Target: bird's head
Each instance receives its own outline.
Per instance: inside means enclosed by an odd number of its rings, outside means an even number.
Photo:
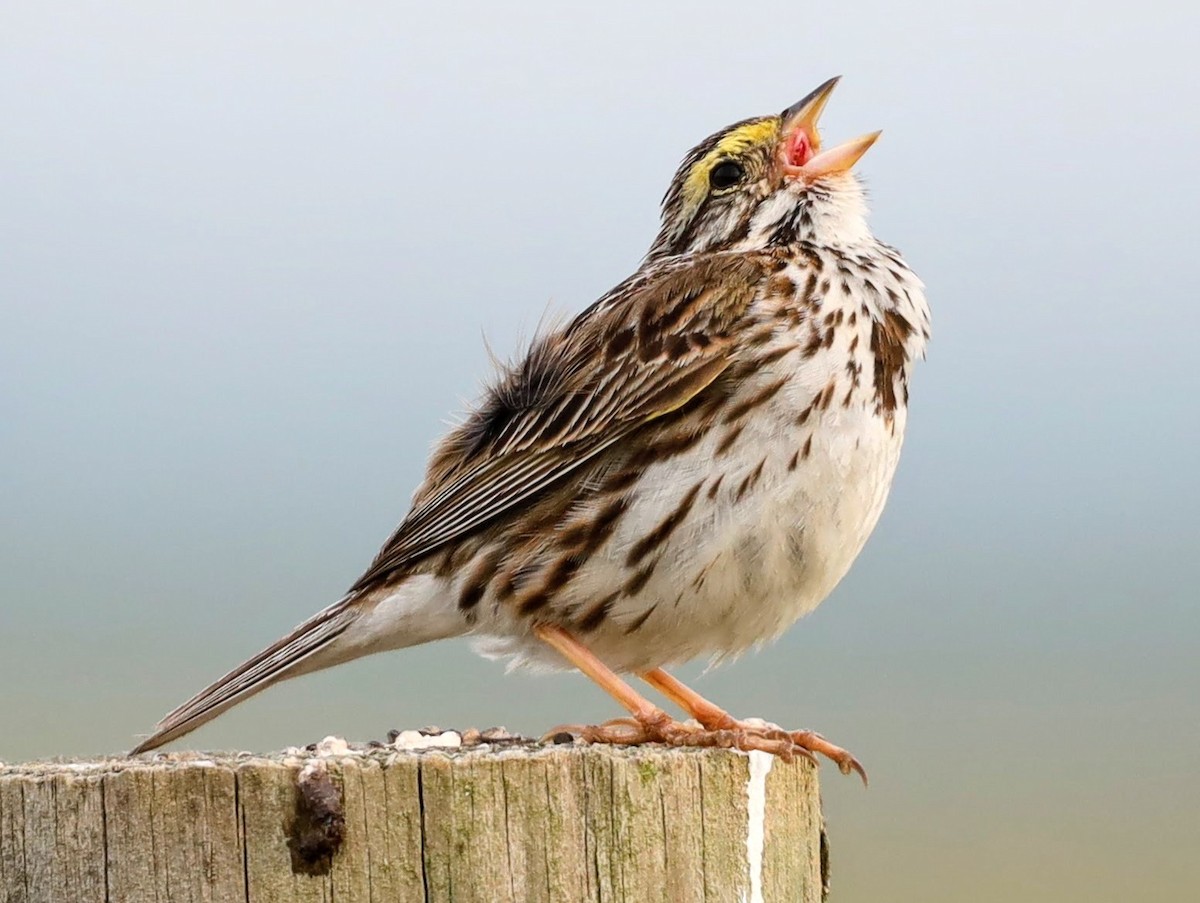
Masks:
[[[852,244],[868,237],[862,190],[851,169],[881,133],[870,133],[824,150],[816,123],[839,79],[832,78],[778,115],[748,119],[723,129],[693,148],[679,167],[662,201],[662,226],[647,259],[723,249],[756,249],[805,240],[820,244]]]

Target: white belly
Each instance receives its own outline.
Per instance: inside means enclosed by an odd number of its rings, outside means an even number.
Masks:
[[[659,564],[641,592],[616,604],[609,623],[588,637],[588,643],[605,661],[622,670],[635,670],[706,656],[734,655],[777,636],[827,597],[859,554],[883,510],[901,448],[902,422],[893,435],[879,418],[864,411],[830,411],[813,426],[809,456],[788,467],[808,436],[748,429],[739,440],[744,449],[723,459],[714,460],[715,439],[646,473],[654,492],[631,509],[610,545],[613,554],[581,576],[578,591],[595,593],[624,579],[622,553],[659,522],[700,479],[706,480],[700,499],[667,544]],[[738,497],[738,488],[763,463],[756,484]],[[632,635],[625,632],[653,604],[656,609]],[[716,478],[721,480],[711,501],[706,495]]]

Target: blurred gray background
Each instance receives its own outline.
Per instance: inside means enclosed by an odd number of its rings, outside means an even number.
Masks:
[[[830,601],[773,647],[713,673],[681,672],[735,711],[820,730],[860,755],[873,786],[822,772],[838,901],[1183,900],[1200,888],[1200,687],[1197,254],[1200,14],[1170,3],[840,4],[609,3],[575,12],[550,3],[503,11],[490,4],[134,4],[4,2],[0,16],[0,760],[118,752],[184,697],[341,594],[404,513],[428,447],[489,371],[481,334],[501,353],[513,352],[547,309],[576,312],[633,269],[656,229],[657,201],[682,153],[727,122],[781,109],[833,73],[846,76],[822,123],[831,141],[881,127],[885,136],[859,166],[872,190],[876,234],[901,248],[930,287],[935,341],[914,385],[909,439],[892,499],[874,539]],[[365,740],[394,726],[503,724],[525,732],[616,712],[582,677],[509,675],[456,642],[373,658],[270,690],[187,740],[198,747],[271,749],[336,733]]]

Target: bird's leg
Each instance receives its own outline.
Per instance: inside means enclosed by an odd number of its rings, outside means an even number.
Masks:
[[[769,737],[762,732],[751,733],[738,729],[710,729],[680,722],[639,694],[566,630],[558,626],[538,625],[533,628],[534,634],[553,648],[620,703],[633,717],[613,720],[598,726],[564,725],[551,730],[547,736],[562,732],[577,734],[587,742],[629,745],[658,742],[674,746],[715,747],[761,750],[789,758],[795,745],[787,736]]]
[[[630,712],[632,718],[610,723],[615,728],[618,724],[651,733],[674,721],[667,713],[639,694],[565,629],[548,625],[538,625],[533,628],[534,634],[553,648]],[[635,739],[593,740],[589,734],[604,730],[608,725],[597,727],[587,727],[572,729],[570,725],[560,729],[582,734],[590,742],[639,742]]]
[[[686,711],[709,731],[741,732],[775,740],[786,740],[812,758],[815,752],[833,760],[843,774],[858,773],[864,783],[868,782],[865,770],[852,754],[811,731],[788,731],[771,724],[757,725],[735,719],[730,714],[685,685],[661,668],[640,673],[641,678]]]

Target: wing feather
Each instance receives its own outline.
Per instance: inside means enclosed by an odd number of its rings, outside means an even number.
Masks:
[[[747,255],[715,254],[670,261],[650,272],[640,273],[608,294],[564,328],[536,339],[526,357],[485,394],[483,405],[441,443],[409,514],[350,592],[364,590],[511,511],[588,463],[643,424],[676,410],[714,382],[730,366],[736,346],[736,328],[769,270],[769,260]]]

